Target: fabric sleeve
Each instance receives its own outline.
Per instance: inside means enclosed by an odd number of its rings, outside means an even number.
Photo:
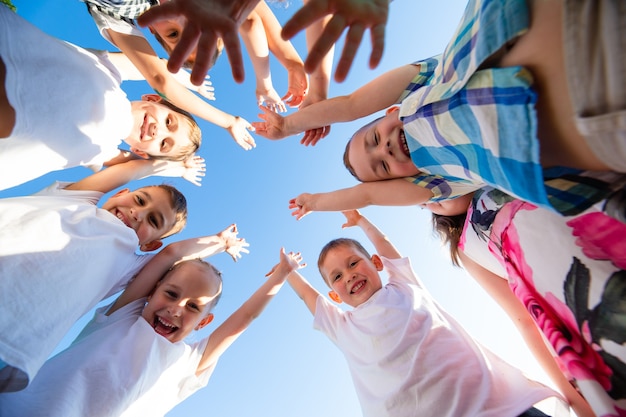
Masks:
[[[439,175],[431,175],[424,173],[421,175],[405,178],[407,181],[412,182],[416,185],[428,189],[433,193],[433,197],[428,201],[433,202],[456,198],[473,192],[481,187],[481,185],[466,182],[450,181]]]
[[[313,325],[314,329],[318,330],[324,333],[333,343],[337,344],[337,334],[341,331],[340,329],[341,325],[346,323],[345,316],[346,312],[334,305],[327,299],[323,296],[318,296],[316,303],[316,312],[315,312]]]
[[[427,84],[427,83],[431,78],[437,65],[438,65],[441,55],[436,56],[420,61],[413,62],[412,65],[420,65],[420,70],[411,81],[411,82],[405,89],[400,97],[396,103],[399,104],[407,97],[412,93],[416,91],[420,88]]]
[[[405,257],[397,259],[392,259],[381,256],[380,257],[383,262],[384,267],[389,276],[389,282],[401,282],[409,284],[418,284],[421,288],[423,286],[413,269],[409,258]]]
[[[141,37],[145,37],[141,30],[136,26],[123,20],[117,19],[99,11],[95,8],[91,7],[89,11],[100,33],[106,40],[115,45],[108,34],[107,30],[111,30],[123,34]]]
[[[67,190],[64,188],[72,184],[72,182],[68,182],[56,181],[47,187],[32,195],[35,196],[53,196],[74,198],[79,199],[83,199],[91,204],[96,205],[104,194],[102,192],[86,190]]]
[[[199,375],[194,372],[190,372],[188,376],[182,379],[179,385],[180,389],[178,396],[179,402],[183,401],[198,390],[206,386],[218,362],[217,360]],[[190,345],[191,349],[190,359],[189,363],[190,367],[190,371],[197,368],[208,342],[208,337],[196,343]]]
[[[134,260],[131,262],[129,264],[125,271],[124,275],[118,278],[116,285],[113,286],[103,299],[107,298],[125,289],[129,283],[141,270],[152,258],[155,254],[143,254],[141,255],[135,255]]]

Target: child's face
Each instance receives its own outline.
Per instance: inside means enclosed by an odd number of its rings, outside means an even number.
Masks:
[[[133,191],[126,189],[121,190],[111,197],[102,205],[103,209],[107,210],[136,232],[142,251],[156,250],[161,244],[159,239],[172,229],[176,221],[176,214],[172,206],[169,193],[159,187],[146,187]],[[158,242],[158,246],[154,247],[154,242]]]
[[[134,122],[132,132],[125,141],[130,147],[132,152],[142,157],[146,158],[150,156],[176,156],[182,153],[181,149],[191,144],[190,136],[191,130],[188,122],[183,115],[159,103],[160,97],[153,95],[147,95],[140,101],[131,101],[131,108]]]
[[[383,269],[382,263],[377,255],[373,255],[371,260],[355,248],[349,245],[342,245],[333,249],[328,252],[320,269],[324,278],[331,288],[341,300],[352,307],[356,307],[369,299],[374,293],[382,288],[382,283],[378,272]]]
[[[177,16],[170,20],[162,20],[154,23],[149,27],[153,32],[157,33],[168,46],[170,51],[174,50],[178,44],[183,31],[187,22],[183,16]],[[187,58],[188,60],[195,61],[196,49],[194,49]]]
[[[360,181],[367,182],[406,177],[416,175],[419,171],[412,161],[406,141],[402,123],[398,117],[398,110],[394,110],[378,121],[357,132],[353,137],[349,146],[349,162]]]
[[[218,293],[220,286],[219,280],[213,272],[208,271],[206,267],[197,262],[186,262],[169,273],[156,287],[142,313],[142,317],[154,328],[155,332],[163,336],[173,343],[183,340],[194,330],[198,330],[210,322],[213,316],[207,311],[212,301]]]

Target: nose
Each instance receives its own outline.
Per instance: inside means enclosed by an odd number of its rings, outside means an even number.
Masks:
[[[180,304],[176,303],[172,303],[168,308],[168,313],[173,317],[181,317],[182,307]]]
[[[143,220],[145,216],[145,210],[141,207],[134,207],[136,208],[131,208],[130,213],[134,220],[138,222]]]

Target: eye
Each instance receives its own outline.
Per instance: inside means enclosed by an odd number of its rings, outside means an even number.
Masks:
[[[373,137],[374,141],[374,144],[377,146],[379,143],[379,138],[377,133],[375,132]]]
[[[171,290],[166,290],[165,292],[167,296],[173,299],[177,298],[177,293],[175,291]]]
[[[158,221],[155,215],[150,215],[148,219],[151,226],[158,229],[159,227]]]
[[[178,37],[179,33],[177,30],[173,30],[173,31],[167,34],[166,37],[170,39],[176,39]]]
[[[168,127],[172,124],[172,120],[171,116],[169,117],[167,117],[166,120],[166,126],[168,126]]]
[[[341,274],[338,274],[333,277],[333,281],[336,281],[340,279],[341,278]]]
[[[350,263],[350,267],[353,267],[357,265],[358,261],[353,261]]]
[[[384,172],[388,174],[389,174],[389,168],[388,164],[384,161],[381,161],[381,164]]]
[[[189,309],[193,310],[194,311],[200,311],[200,309],[198,305],[194,303],[188,303],[187,305]]]
[[[144,199],[141,196],[137,195],[136,198],[136,202],[141,206],[143,206],[145,203]]]

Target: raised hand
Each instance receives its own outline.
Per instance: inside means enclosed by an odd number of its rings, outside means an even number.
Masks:
[[[345,210],[347,211],[342,211],[342,213],[346,218],[346,223],[342,224],[342,228],[357,226],[358,221],[363,217],[358,210]]]
[[[215,89],[212,84],[213,83],[209,80],[210,76],[207,74],[202,84],[196,86],[194,90],[204,97],[208,100],[215,100]]]
[[[286,255],[284,248],[281,248],[280,253],[280,259],[279,263],[272,267],[270,271],[265,274],[266,277],[272,275],[276,270],[280,268],[284,268],[286,273],[306,267],[306,263],[302,262],[302,257],[300,252],[294,253],[295,252],[290,252]]]
[[[268,139],[281,139],[287,136],[284,131],[284,117],[275,112],[272,111],[269,107],[261,105],[260,108],[264,113],[258,114],[259,118],[263,119],[263,122],[253,122],[252,124],[257,134]]]
[[[308,78],[303,66],[299,65],[288,69],[288,92],[281,98],[289,107],[299,107],[302,103],[308,91]]]
[[[289,208],[293,210],[291,214],[296,217],[296,220],[300,220],[300,219],[308,214],[312,211],[310,207],[314,200],[314,194],[304,193],[289,201]]]
[[[157,21],[183,15],[187,21],[179,42],[172,52],[168,64],[168,69],[172,72],[177,72],[181,67],[191,52],[197,50],[196,58],[191,75],[191,82],[196,85],[200,85],[211,66],[211,60],[216,50],[218,37],[222,38],[231,65],[234,81],[241,83],[244,79],[244,69],[238,30],[242,23],[258,3],[258,0],[170,0],[148,10],[137,19],[138,24],[145,27]]]
[[[227,129],[237,144],[246,150],[250,150],[256,146],[255,141],[248,131],[254,131],[254,127],[246,120],[238,116],[236,116],[233,124],[227,128]]]
[[[286,108],[285,104],[279,96],[275,89],[271,87],[271,90],[263,91],[256,90],[257,104],[260,106],[264,104],[272,111],[278,113],[282,113],[286,112]]]
[[[333,15],[321,34],[309,52],[305,64],[305,69],[309,74],[319,65],[325,55],[336,42],[345,28],[349,28],[344,45],[343,51],[335,72],[335,79],[338,83],[345,80],[363,36],[365,29],[370,29],[372,48],[369,63],[369,68],[375,68],[381,60],[384,48],[385,29],[388,15],[388,0],[309,0],[301,9],[297,11],[287,23],[283,26],[282,35],[284,39],[290,39],[303,29],[327,15]]]
[[[224,242],[225,250],[231,257],[235,263],[241,257],[243,253],[249,253],[248,249],[249,245],[244,238],[238,238],[237,236],[238,232],[236,224],[232,224],[222,231],[217,234]]]
[[[196,155],[192,155],[184,161],[184,171],[181,176],[186,180],[197,186],[201,186],[202,177],[206,176],[205,175],[206,169],[206,165],[205,160],[201,157]]]
[[[331,127],[330,125],[322,127],[308,130],[304,133],[303,137],[300,142],[300,143],[306,146],[315,146],[317,142],[325,137],[330,133]],[[299,110],[301,110],[310,105],[323,100],[327,98],[325,97],[317,96],[311,92],[304,100],[301,105]]]

